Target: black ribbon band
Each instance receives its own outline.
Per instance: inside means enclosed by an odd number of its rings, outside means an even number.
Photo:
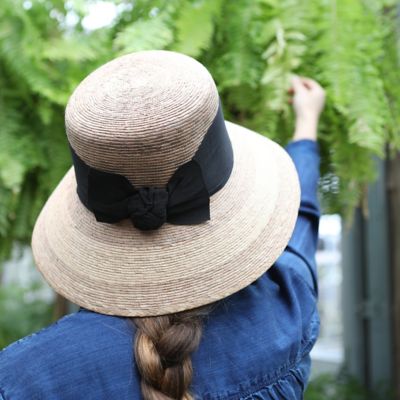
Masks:
[[[159,228],[165,222],[181,225],[198,224],[210,219],[209,198],[227,183],[233,167],[233,151],[226,127],[220,102],[217,113],[193,158],[178,168],[168,182],[166,187],[134,187],[127,178],[122,175],[98,170],[85,163],[76,153],[70,144],[77,183],[77,191],[79,198],[86,208],[93,212],[98,222],[114,223],[130,217],[135,227],[142,230],[150,230]]]

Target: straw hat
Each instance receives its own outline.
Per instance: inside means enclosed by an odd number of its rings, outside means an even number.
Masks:
[[[297,217],[299,204],[299,185],[295,168],[286,151],[274,142],[248,129],[224,120],[217,90],[211,75],[204,66],[192,58],[175,52],[156,50],[133,53],[117,58],[100,67],[83,80],[73,93],[66,108],[66,128],[74,162],[45,204],[35,224],[32,240],[33,255],[39,270],[54,290],[74,303],[99,313],[123,316],[151,316],[187,310],[219,300],[249,285],[270,268],[288,243]],[[146,211],[135,218],[125,215],[112,222],[93,209],[93,204],[84,204],[86,196],[113,196],[117,191],[107,184],[107,178],[119,180],[147,204],[143,196],[158,190],[164,194],[153,201],[151,207],[160,208],[152,214]],[[203,193],[202,216],[196,219],[194,211],[181,207],[176,221],[166,204],[165,196],[177,171],[189,185],[196,186],[194,193]],[[88,189],[81,167],[95,176]],[[209,182],[216,176],[221,182],[210,191]],[[158,221],[143,219],[145,214]],[[185,195],[185,188],[179,188],[180,194]],[[155,188],[145,192],[139,188]],[[203,145],[202,157],[197,156]],[[198,176],[197,182],[192,176],[195,172]],[[204,198],[205,188],[210,194]]]

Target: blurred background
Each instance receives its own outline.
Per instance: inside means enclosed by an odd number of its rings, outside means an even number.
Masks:
[[[51,323],[65,314],[76,311],[76,306],[55,295],[35,269],[29,245],[33,224],[46,199],[71,164],[64,128],[64,109],[68,98],[78,83],[96,67],[121,54],[148,49],[165,49],[179,51],[194,57],[207,66],[216,81],[227,119],[244,125],[285,145],[293,132],[293,116],[287,93],[292,73],[308,76],[318,80],[327,91],[327,104],[320,124],[320,140],[322,152],[322,172],[320,194],[324,215],[321,221],[319,250],[317,255],[320,291],[321,335],[312,355],[314,361],[312,379],[306,394],[306,400],[400,399],[400,290],[400,234],[400,2],[388,0],[158,0],[114,1],[68,0],[0,0],[0,348]]]

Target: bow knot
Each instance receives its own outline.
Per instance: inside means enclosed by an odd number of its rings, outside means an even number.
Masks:
[[[87,203],[88,208],[94,212],[97,222],[114,223],[126,218],[130,219],[135,227],[141,230],[153,230],[159,228],[167,221],[174,224],[196,224],[210,219],[209,204],[209,194],[205,185],[200,166],[193,159],[179,167],[169,181],[166,187],[134,187],[123,175],[88,168]]]
[[[167,216],[168,193],[164,188],[146,187],[141,187],[136,190],[136,192],[129,197],[127,205],[128,214],[134,226],[139,229],[144,230],[148,230],[157,229],[166,222]]]

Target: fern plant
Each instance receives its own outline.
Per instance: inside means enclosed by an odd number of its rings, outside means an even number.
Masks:
[[[2,0],[0,11],[0,260],[7,258],[14,241],[28,242],[34,222],[46,199],[71,164],[64,129],[64,107],[74,88],[93,69],[118,55],[140,50],[165,49],[182,52],[196,58],[208,67],[216,82],[222,99],[226,118],[255,130],[284,144],[293,132],[293,117],[287,94],[292,74],[308,75],[316,79],[327,89],[327,104],[321,120],[320,137],[323,159],[322,167],[321,192],[325,210],[348,216],[363,197],[368,183],[375,178],[373,156],[384,157],[386,148],[395,152],[400,146],[400,95],[395,4],[394,0],[236,0],[162,0],[112,1],[117,10],[116,17],[110,25],[94,30],[85,29],[84,21],[94,0],[52,0],[44,1]]]

